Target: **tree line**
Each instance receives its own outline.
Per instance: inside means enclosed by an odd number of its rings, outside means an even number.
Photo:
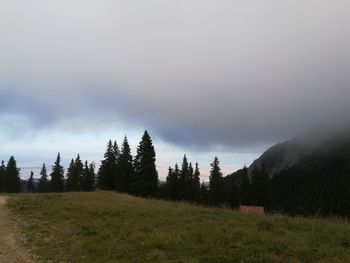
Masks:
[[[212,163],[208,182],[200,182],[201,175],[198,163],[191,163],[185,154],[181,165],[176,164],[168,169],[168,173],[165,182],[159,182],[155,163],[156,153],[151,138],[146,130],[137,149],[136,155],[132,157],[127,137],[125,137],[119,149],[117,142],[110,140],[98,171],[95,174],[95,163],[82,162],[79,153],[76,158],[72,159],[66,172],[61,164],[61,157],[59,153],[49,175],[44,162],[41,170],[39,182],[35,181],[33,171],[26,182],[21,181],[15,158],[11,156],[6,164],[2,160],[0,168],[0,192],[18,192],[22,191],[35,192],[92,191],[96,189],[121,192],[138,196],[153,197],[175,201],[183,201],[212,206],[224,206],[233,208],[243,205],[263,206],[270,211],[285,212],[291,214],[316,215],[333,215],[350,216],[350,199],[348,189],[350,185],[349,173],[350,169],[350,143],[344,143],[330,151],[321,151],[300,160],[298,164],[283,171],[271,178],[263,165],[259,167],[253,167],[248,174],[248,168],[244,167],[236,172],[224,177],[221,171],[219,160],[216,156]]]
[[[218,159],[216,156],[211,164],[209,183],[201,182],[200,177],[199,163],[191,164],[185,154],[180,168],[178,164],[173,167],[169,167],[168,174],[165,182],[159,182],[156,166],[156,153],[149,133],[145,131],[137,149],[136,156],[132,156],[127,137],[125,136],[120,149],[116,141],[110,140],[107,144],[107,148],[97,174],[95,172],[95,163],[82,162],[79,153],[76,158],[71,160],[66,172],[61,163],[61,157],[59,152],[49,175],[45,163],[41,166],[39,183],[35,183],[33,171],[25,184],[21,183],[15,158],[11,156],[6,167],[3,161],[0,170],[0,192],[19,192],[25,190],[29,192],[63,192],[92,191],[96,189],[126,193],[138,196],[153,197],[176,201],[186,201],[205,205],[237,207],[241,204],[266,205],[269,185],[267,175],[259,170],[254,171],[251,180],[248,178],[247,167],[237,172],[240,176],[230,176],[223,177]]]
[[[155,163],[156,159],[156,153],[149,133],[145,131],[137,149],[137,153],[134,158],[131,154],[130,148],[126,135],[120,150],[116,141],[114,143],[110,140],[107,145],[107,149],[97,174],[95,172],[95,163],[82,162],[79,154],[70,163],[66,173],[61,163],[61,157],[59,152],[52,168],[52,172],[48,174],[45,162],[41,169],[39,183],[35,183],[33,171],[26,183],[22,182],[19,175],[20,170],[17,166],[15,158],[11,156],[6,167],[3,160],[0,169],[0,191],[10,193],[19,192],[25,190],[29,192],[49,192],[92,191],[96,189],[115,191],[132,194],[140,196],[156,196],[158,187],[158,174]]]
[[[235,208],[242,205],[268,206],[270,202],[270,179],[264,168],[255,167],[251,176],[248,176],[248,170],[247,166],[231,175],[224,177],[221,171],[219,159],[215,157],[212,163],[209,178],[209,184],[204,182],[200,183],[200,172],[197,162],[194,168],[185,155],[180,169],[177,163],[173,168],[169,166],[168,175],[165,182],[160,184],[159,189],[159,197],[162,198],[175,201],[185,201],[213,206],[223,206]]]
[[[11,156],[8,161],[6,167],[4,161],[1,162],[0,171],[0,191],[3,192],[13,193],[14,192],[20,192],[21,188],[21,183],[19,175],[19,169],[17,168],[17,164],[15,158]]]

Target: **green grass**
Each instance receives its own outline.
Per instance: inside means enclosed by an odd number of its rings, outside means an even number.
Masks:
[[[42,194],[23,194],[11,196],[8,203],[13,218],[17,221],[26,239],[26,243],[43,261],[62,262],[200,262],[207,263],[252,262],[350,262],[350,225],[347,221],[333,219],[325,220],[319,219],[295,218],[279,215],[270,215],[262,216],[241,214],[227,209],[205,208],[185,204],[137,198],[110,192]]]

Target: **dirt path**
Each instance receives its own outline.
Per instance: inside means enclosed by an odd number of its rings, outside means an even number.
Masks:
[[[6,204],[7,197],[3,196],[0,196],[0,263],[33,263],[33,260],[26,249],[22,248],[17,239],[16,232],[13,226],[11,226],[6,209],[4,208],[5,202]]]

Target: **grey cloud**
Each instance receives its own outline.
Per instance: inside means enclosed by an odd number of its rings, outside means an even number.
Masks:
[[[105,113],[111,115],[127,114],[140,112],[139,124],[154,131],[159,136],[174,143],[199,147],[222,146],[230,148],[250,147],[260,143],[269,143],[292,136],[303,130],[324,125],[335,125],[339,123],[349,123],[350,101],[350,4],[347,0],[333,1],[329,0],[245,1],[182,0],[178,1],[153,0],[149,1],[67,1],[18,1],[0,1],[0,83],[15,79],[23,84],[16,92],[16,107],[48,123],[73,115],[84,117],[91,114],[98,119]],[[8,102],[1,106],[3,113],[11,107]],[[30,94],[33,98],[29,99],[22,94]]]

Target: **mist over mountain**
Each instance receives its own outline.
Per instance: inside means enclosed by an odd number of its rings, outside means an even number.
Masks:
[[[350,186],[350,134],[346,135],[338,135],[330,138],[321,144],[311,153],[301,158],[292,166],[283,170],[276,174],[272,180],[272,191],[274,194],[271,206],[274,209],[291,213],[304,214],[316,214],[327,215],[331,214],[336,215],[349,216],[350,206],[350,194],[349,190]]]
[[[279,143],[271,147],[265,152],[247,168],[245,167],[225,177],[226,184],[231,184],[238,185],[247,192],[243,196],[248,195],[247,203],[254,204],[254,178],[258,175],[265,174],[270,178],[265,190],[268,196],[265,204],[270,210],[293,214],[316,215],[331,215],[350,216],[350,133],[347,129],[343,131],[333,134],[324,131],[317,133],[298,136],[290,140]],[[244,186],[244,182],[250,178],[251,187]]]
[[[331,149],[343,141],[346,143],[350,132],[348,128],[343,127],[342,129],[332,128],[325,128],[322,130],[314,131],[297,136],[292,139],[273,145],[249,166],[248,173],[250,176],[254,167],[264,167],[270,176],[270,178],[282,171],[292,167],[305,157],[327,149]]]

